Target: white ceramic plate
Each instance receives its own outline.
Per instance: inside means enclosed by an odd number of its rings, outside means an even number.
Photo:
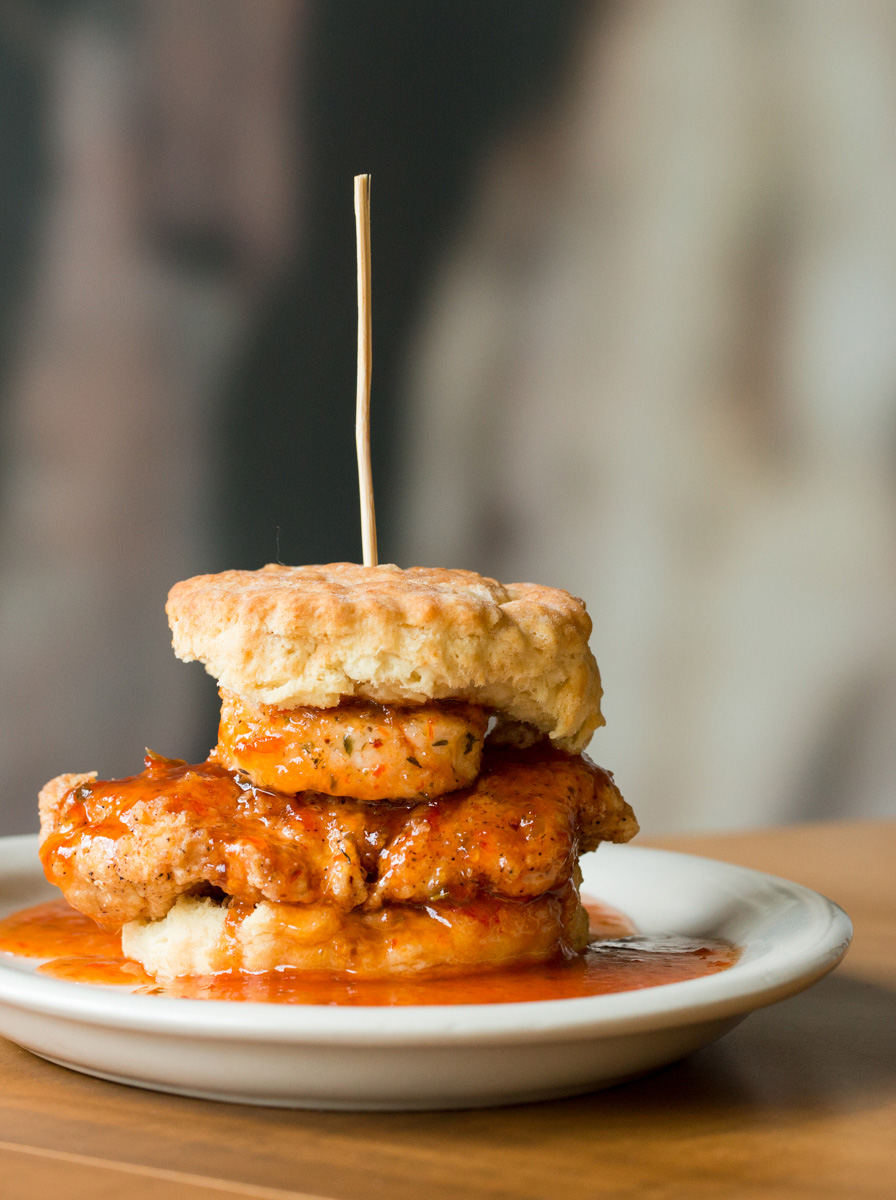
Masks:
[[[34,962],[0,954],[0,1033],[42,1057],[79,1071],[128,1084],[195,1096],[262,1105],[354,1109],[420,1109],[486,1106],[571,1095],[616,1083],[672,1062],[725,1033],[753,1010],[799,992],[831,970],[845,954],[852,926],[843,911],[822,896],[794,883],[712,860],[637,847],[605,845],[582,861],[585,892],[630,914],[642,932],[728,939],[743,948],[734,967],[710,976],[629,992],[575,999],[507,1004],[387,1008],[274,1005],[166,998],[61,981],[34,974]],[[0,838],[0,915],[54,896],[37,863],[36,837]]]

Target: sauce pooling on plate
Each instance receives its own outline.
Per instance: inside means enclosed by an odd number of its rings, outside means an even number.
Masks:
[[[584,954],[543,963],[461,973],[420,974],[375,978],[284,969],[255,974],[238,972],[160,982],[148,976],[140,965],[122,955],[119,935],[106,933],[60,899],[16,913],[0,921],[0,951],[19,956],[45,959],[38,972],[71,982],[126,986],[141,993],[185,998],[301,1004],[379,1006],[500,1003],[575,998],[639,989],[709,975],[728,968],[738,959],[738,949],[721,940],[639,935],[627,917],[611,907],[588,901],[592,941]]]

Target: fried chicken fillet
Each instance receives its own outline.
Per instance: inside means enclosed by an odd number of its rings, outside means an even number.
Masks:
[[[263,790],[212,762],[196,765],[149,756],[141,776],[110,782],[66,775],[48,783],[41,793],[42,859],[47,877],[63,890],[70,902],[104,928],[115,930],[131,920],[163,918],[180,896],[202,894],[212,887],[241,902],[327,903],[337,909],[371,911],[393,903],[426,905],[441,901],[462,902],[484,896],[525,901],[562,887],[571,879],[578,855],[605,840],[625,841],[631,834],[634,818],[609,774],[580,757],[545,748],[538,752],[488,750],[475,785],[432,802],[377,804],[310,793],[289,797]]]

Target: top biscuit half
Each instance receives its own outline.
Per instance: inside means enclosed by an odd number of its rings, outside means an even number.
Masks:
[[[600,676],[587,642],[592,626],[582,601],[561,590],[528,583],[503,584],[470,571],[339,564],[295,567],[271,564],[257,571],[236,570],[190,578],[173,586],[166,605],[176,656],[185,661],[200,660],[222,686],[248,701],[287,710],[301,706],[331,708],[348,696],[387,704],[410,705],[448,698],[464,699],[547,734],[556,746],[577,754],[602,722]]]

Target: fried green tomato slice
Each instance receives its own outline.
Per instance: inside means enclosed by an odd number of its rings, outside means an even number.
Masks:
[[[231,770],[243,772],[256,785],[292,795],[308,791],[369,801],[432,798],[472,785],[479,771],[488,716],[483,708],[461,702],[445,701],[410,707],[387,706],[365,701],[349,701],[328,710],[308,707],[283,710],[250,703],[223,689],[219,741],[213,756]]]

